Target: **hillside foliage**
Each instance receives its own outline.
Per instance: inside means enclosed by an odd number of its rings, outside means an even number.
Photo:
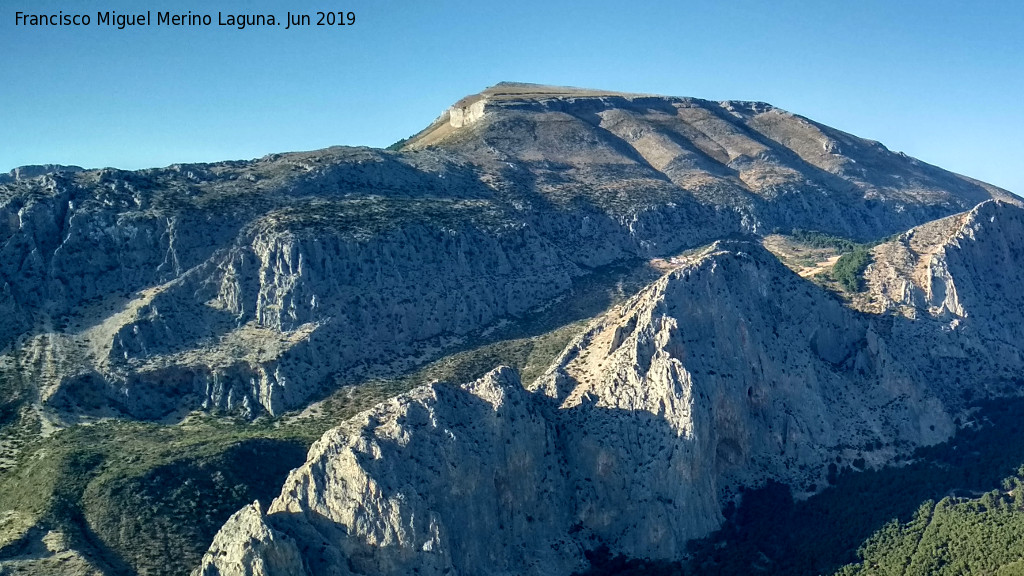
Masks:
[[[870,252],[866,247],[860,246],[851,251],[842,255],[835,264],[831,272],[833,279],[841,285],[843,289],[849,292],[858,292],[862,290],[863,284],[863,274],[871,259]]]
[[[860,245],[850,239],[821,232],[812,230],[798,229],[794,229],[790,235],[797,241],[815,248],[829,249],[833,249],[841,253],[851,252],[858,248]]]

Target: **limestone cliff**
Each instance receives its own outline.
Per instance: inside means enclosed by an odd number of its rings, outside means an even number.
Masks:
[[[892,332],[895,339],[927,343],[916,348],[922,369],[933,381],[937,393],[953,398],[989,393],[1015,393],[1021,384],[1024,364],[1021,348],[1024,337],[1020,316],[1024,306],[1024,294],[1018,287],[1024,285],[1024,209],[1013,203],[988,201],[967,212],[917,227],[874,249],[872,262],[865,274],[871,300],[867,309],[893,314]]]
[[[175,572],[209,544],[209,529],[254,495],[196,468],[170,466],[194,450],[209,465],[238,438],[284,435],[307,442],[347,415],[436,372],[460,375],[458,385],[432,384],[382,404],[323,437],[271,506],[249,505],[226,524],[201,568],[204,573],[568,573],[585,566],[583,551],[603,543],[616,553],[677,559],[687,540],[714,529],[740,488],[780,479],[806,495],[825,485],[827,463],[884,463],[949,435],[970,397],[1015,393],[1021,375],[1021,213],[1008,193],[764,103],[706,100],[503,83],[461,100],[397,152],[347,147],[136,171],[52,166],[24,167],[0,178],[0,480],[4,480],[0,561],[24,573],[77,564],[85,570],[146,573],[176,557]],[[867,242],[911,231],[874,249],[863,294],[838,296],[791,273],[757,245],[759,237],[795,228],[827,232]],[[465,384],[505,361],[536,375],[581,331],[540,380],[524,382],[509,368]],[[180,491],[147,481],[152,469],[193,471]],[[260,466],[251,476],[277,488],[281,480]],[[204,530],[177,530],[201,513]],[[712,246],[685,259],[682,251]]]
[[[0,184],[22,180],[26,180],[49,174],[66,172],[73,173],[85,170],[79,166],[73,166],[53,164],[46,164],[44,165],[29,165],[16,167],[6,174],[0,174]]]
[[[947,172],[763,103],[723,102],[502,83],[461,101],[398,153],[358,148],[275,155],[252,161],[180,165],[144,171],[35,169],[21,171],[0,186],[0,344],[6,346],[0,373],[29,374],[54,421],[117,414],[149,419],[173,416],[199,407],[254,415],[298,408],[313,395],[366,373],[432,357],[497,322],[512,322],[568,293],[574,280],[596,267],[667,254],[729,236],[797,227],[821,229],[861,238],[875,238],[966,209],[987,198],[1008,196],[1006,192]]]
[[[512,371],[502,368],[463,387],[435,383],[384,403],[326,434],[311,450],[306,465],[294,471],[266,514],[246,510],[224,526],[196,573],[205,576],[243,574],[245,569],[299,553],[302,558],[274,573],[339,574],[465,573],[480,574],[567,574],[585,565],[583,551],[601,544],[630,557],[680,559],[687,540],[707,534],[721,524],[721,508],[741,489],[775,478],[808,493],[825,486],[827,465],[862,458],[876,466],[950,437],[964,402],[949,391],[966,387],[979,394],[995,393],[984,378],[968,383],[941,378],[915,350],[944,338],[946,327],[932,320],[859,312],[786,268],[755,242],[717,242],[591,325],[538,381],[523,386]],[[960,313],[972,306],[977,317],[1004,314],[996,332],[1006,350],[963,360],[963,367],[1000,373],[1015,367],[1024,343],[1018,332],[1024,324],[1012,282],[1024,264],[1022,208],[991,201],[958,218],[951,236],[942,236],[944,287],[967,286],[985,298],[964,298]],[[254,561],[240,561],[236,552],[243,540]],[[879,261],[871,274],[891,278]],[[896,243],[925,233],[917,228]]]

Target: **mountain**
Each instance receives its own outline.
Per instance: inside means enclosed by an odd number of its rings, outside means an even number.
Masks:
[[[774,479],[810,495],[829,484],[829,464],[863,459],[878,466],[949,438],[955,430],[954,421],[968,413],[961,391],[987,396],[1019,390],[1024,319],[1018,290],[1024,265],[1024,209],[990,200],[965,214],[917,228],[880,247],[868,278],[890,278],[889,283],[872,284],[880,301],[896,276],[913,283],[913,271],[893,272],[891,255],[907,242],[931,254],[932,298],[948,299],[957,286],[979,296],[959,307],[934,310],[924,318],[864,313],[843,305],[827,291],[791,272],[756,242],[716,242],[592,324],[536,382],[523,384],[506,368],[464,386],[434,383],[382,404],[323,436],[264,513],[258,502],[233,516],[217,536],[197,575],[243,574],[242,567],[265,566],[291,574],[395,574],[408,573],[569,574],[587,567],[585,552],[600,545],[625,556],[667,560],[684,558],[688,541],[707,535],[722,523],[721,510],[742,490]],[[995,333],[980,329],[995,314],[1002,318]],[[951,355],[950,341],[960,344],[963,353]],[[941,282],[946,296],[936,296],[935,283]],[[940,374],[951,362],[958,371]],[[928,236],[940,227],[949,234]]]
[[[644,205],[654,208],[666,202],[725,208],[739,216],[741,230],[761,234],[772,230],[813,229],[862,240],[877,239],[944,215],[965,210],[990,197],[1007,198],[1006,191],[948,172],[866,140],[760,102],[716,101],[628,94],[504,82],[460,101],[404,145],[406,150],[445,148],[471,159],[497,181],[527,182],[540,193],[535,202],[596,208],[607,213],[627,214]]]
[[[1005,191],[953,174],[765,104],[641,96],[502,83],[458,103],[397,153],[342,148],[207,165],[177,165],[155,170],[61,172],[3,185],[0,195],[3,246],[0,341],[39,361],[32,369],[44,402],[61,414],[162,419],[198,408],[255,415],[282,413],[337,385],[334,381],[393,367],[396,359],[448,349],[451,338],[464,339],[503,318],[516,319],[569,293],[573,279],[597,267],[668,254],[724,237],[806,228],[862,239],[878,238],[970,208],[987,198],[1012,198]],[[8,370],[25,370],[23,363],[7,355]]]
[[[949,172],[764,103],[726,102],[503,83],[460,101],[395,151],[341,147],[209,164],[183,164],[141,171],[45,169],[0,181],[0,564],[44,574],[69,554],[85,574],[183,574],[203,561],[202,573],[354,573],[527,571],[566,574],[587,568],[587,553],[602,545],[622,556],[679,559],[689,543],[722,525],[723,509],[768,480],[787,482],[803,497],[819,492],[840,468],[886,465],[952,436],[970,413],[972,400],[1013,394],[1020,382],[1020,200],[1005,190]],[[828,279],[831,261],[801,237],[855,247],[867,268],[849,274],[864,290],[844,291]]]
[[[0,174],[0,184],[35,178],[43,175],[61,173],[67,172],[71,173],[80,172],[84,170],[81,166],[74,166],[50,164],[44,165],[32,165],[22,166],[12,169],[8,174]]]

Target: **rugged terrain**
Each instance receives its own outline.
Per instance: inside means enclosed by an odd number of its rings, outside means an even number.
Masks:
[[[616,553],[665,559],[682,557],[688,541],[714,530],[741,489],[780,479],[807,496],[827,485],[828,463],[859,458],[880,466],[952,435],[971,399],[1016,393],[1021,365],[1019,278],[1022,235],[1017,197],[763,103],[711,101],[504,83],[458,102],[396,151],[342,148],[131,172],[46,166],[16,171],[0,182],[0,309],[0,363],[3,484],[10,495],[32,486],[33,504],[0,498],[0,563],[30,571],[73,548],[81,564],[103,573],[178,573],[207,546],[217,525],[252,496],[262,500],[231,518],[203,562],[205,574],[302,569],[315,573],[487,571],[493,566],[566,573],[587,568],[585,552],[602,543]],[[896,239],[872,246],[866,271],[840,281],[823,280],[840,254],[810,252],[797,231],[844,238],[839,247]],[[253,443],[281,455],[282,468],[257,477],[209,481],[209,469],[246,467],[230,450]],[[217,511],[188,533],[170,489],[147,490],[152,477],[187,477],[195,507],[212,497]],[[119,509],[145,501],[155,520],[133,524]],[[307,462],[284,480],[285,470],[301,463],[293,451],[345,420],[313,445]],[[191,556],[150,548],[174,535]],[[134,543],[123,535],[147,526],[162,529]],[[793,249],[816,255],[796,268]],[[176,448],[159,446],[161,435],[176,439]],[[644,512],[620,510],[626,500]]]
[[[306,465],[293,472],[266,513],[256,504],[235,515],[216,538],[200,574],[242,574],[247,567],[266,566],[266,573],[352,574],[445,573],[569,573],[586,567],[585,552],[602,544],[615,554],[666,560],[684,558],[688,541],[708,534],[722,523],[721,511],[741,487],[755,487],[774,479],[809,494],[828,484],[828,464],[862,459],[879,466],[950,437],[956,419],[966,414],[963,390],[986,396],[1019,388],[1021,337],[973,329],[999,313],[1011,332],[1022,327],[1018,291],[1024,266],[1024,210],[1014,205],[989,202],[944,223],[946,234],[930,236],[925,266],[942,271],[926,280],[933,301],[940,281],[946,294],[959,288],[965,294],[962,308],[933,310],[919,318],[863,313],[846,306],[824,290],[786,269],[757,243],[717,242],[591,325],[536,382],[523,385],[508,368],[461,387],[434,383],[387,402],[325,435],[312,449]],[[891,255],[910,238],[927,236],[931,223],[878,247],[870,278],[898,276]],[[958,372],[937,373],[936,366],[956,366]]]
[[[273,414],[301,406],[334,375],[360,373],[418,353],[426,355],[503,318],[518,318],[568,292],[572,278],[600,265],[662,255],[731,235],[806,228],[862,239],[880,238],[968,208],[989,197],[1009,198],[1004,191],[944,171],[765,104],[624,95],[520,85],[500,85],[457,104],[397,154],[358,148],[271,156],[257,161],[185,166],[136,172],[60,170],[39,178],[17,180],[0,190],[4,214],[0,342],[40,361],[35,374],[42,400],[68,412],[119,413],[150,420],[197,408]],[[25,371],[24,363],[8,354],[7,369]]]

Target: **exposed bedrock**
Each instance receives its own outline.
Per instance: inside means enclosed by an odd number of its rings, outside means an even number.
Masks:
[[[168,410],[176,393],[184,394],[175,410],[208,407],[254,414],[292,409],[344,376],[417,353],[419,359],[435,357],[451,343],[504,319],[512,321],[568,292],[573,278],[595,267],[675,253],[723,238],[799,228],[818,229],[867,241],[970,208],[986,198],[1012,198],[1006,191],[933,167],[886,148],[760,102],[724,102],[504,83],[462,101],[396,153],[362,148],[336,148],[214,164],[184,164],[144,171],[31,169],[0,185],[0,341],[14,365],[14,348],[39,348],[41,398],[61,398],[69,410],[83,381],[102,383],[114,407],[148,418]]]
[[[291,558],[280,573],[336,574],[467,573],[490,574],[568,574],[585,566],[583,551],[601,544],[630,557],[681,558],[687,541],[713,531],[723,520],[720,511],[741,489],[777,479],[809,494],[826,485],[828,465],[863,458],[869,466],[881,465],[949,437],[965,404],[958,392],[966,386],[983,395],[992,379],[958,383],[953,374],[937,381],[928,358],[913,351],[944,339],[948,329],[934,319],[860,313],[787,269],[756,243],[720,241],[593,323],[536,382],[523,386],[511,369],[501,368],[463,387],[436,383],[385,402],[330,431],[311,449],[307,464],[293,472],[265,514],[252,507],[236,515],[218,534],[197,575],[242,574],[248,566],[269,566],[271,561],[239,559],[236,549],[261,558]],[[1021,209],[993,202],[966,215],[972,234],[944,240],[945,249],[963,251],[965,265],[950,267],[955,283],[973,282],[987,291],[987,301],[971,300],[979,316],[991,301],[996,310],[1018,298],[1007,283],[1024,259],[1013,230]],[[996,374],[1016,361],[987,355],[973,360]],[[1007,344],[1020,351],[1020,308],[1002,320],[1014,328]],[[1007,264],[974,276],[992,252]],[[989,238],[978,225],[1002,220],[1007,229]],[[991,252],[979,246],[994,241]]]

